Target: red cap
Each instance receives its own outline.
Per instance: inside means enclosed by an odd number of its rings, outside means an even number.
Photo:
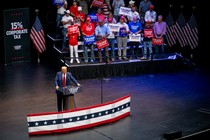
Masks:
[[[126,17],[122,16],[119,18],[125,20],[125,18]]]
[[[88,22],[92,21],[91,20],[90,17],[87,17],[86,20]]]
[[[154,9],[154,5],[150,4],[152,5],[149,5],[149,9],[152,10]]]

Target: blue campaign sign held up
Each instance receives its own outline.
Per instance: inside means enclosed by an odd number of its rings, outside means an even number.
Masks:
[[[64,5],[64,0],[53,0],[53,4]]]
[[[98,22],[98,16],[97,18],[96,14],[90,14],[89,16],[92,22]]]
[[[93,36],[84,36],[84,43],[85,45],[94,44],[96,42],[96,38],[94,34]]]
[[[124,37],[127,36],[127,32],[123,32],[127,30],[126,29],[125,27],[121,27],[119,31],[119,35],[120,37]]]

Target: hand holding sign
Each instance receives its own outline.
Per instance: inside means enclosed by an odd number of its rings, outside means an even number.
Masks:
[[[140,42],[141,40],[141,35],[139,34],[130,34],[129,37],[129,41],[132,42]]]
[[[84,44],[89,45],[90,44],[94,44],[96,42],[96,38],[95,35],[91,35],[93,36],[84,36]]]
[[[124,7],[120,7],[120,9],[119,14],[122,15],[129,16],[131,11],[131,8]],[[122,5],[121,4],[121,6],[122,6]]]
[[[144,37],[151,38],[155,35],[153,35],[153,30],[151,29],[144,29]]]
[[[104,38],[98,41],[96,41],[96,46],[97,44],[98,49],[101,49],[106,47],[110,45],[109,44],[106,38]]]
[[[64,4],[63,0],[53,0],[53,4],[58,5],[64,5]]]
[[[163,45],[163,38],[157,38],[153,37],[152,40],[152,44],[155,45]]]
[[[79,32],[79,30],[78,25],[74,24],[76,25],[72,25],[68,27],[68,34],[80,33]]]

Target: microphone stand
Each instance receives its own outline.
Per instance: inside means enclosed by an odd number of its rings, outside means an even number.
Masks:
[[[106,80],[107,81],[111,79],[107,78],[103,78],[103,77],[98,70],[97,72],[100,78],[101,84],[101,105],[103,102],[103,80]],[[108,62],[108,58],[105,54],[105,60],[106,64],[105,68],[106,66],[106,71],[107,73]],[[104,49],[104,51],[105,51],[105,50]]]

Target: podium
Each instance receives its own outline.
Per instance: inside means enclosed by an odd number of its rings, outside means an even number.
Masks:
[[[65,86],[67,87],[60,88],[59,91],[63,93],[63,110],[68,110],[75,109],[76,107],[76,103],[74,98],[74,94],[78,92],[80,87],[81,86]]]

